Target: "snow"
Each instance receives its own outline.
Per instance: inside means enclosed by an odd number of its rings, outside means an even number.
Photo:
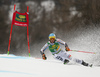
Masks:
[[[14,5],[10,5],[9,16],[8,14],[9,20],[7,21],[11,20],[10,21],[12,20],[14,10],[13,9],[14,9]],[[16,9],[15,10],[20,11],[20,3],[16,3]]]
[[[76,7],[71,7],[69,8],[70,12],[70,18],[74,17],[76,14],[78,17],[82,17],[82,13],[76,10]]]
[[[45,8],[46,12],[50,12],[51,11],[55,8],[55,4],[54,1],[43,1],[42,3],[41,1],[41,6],[43,6]]]
[[[30,10],[33,14],[38,7],[38,4],[36,2],[32,1],[26,1],[25,5],[26,3],[26,6],[29,6],[29,12]]]
[[[60,62],[55,60],[47,60],[37,59],[32,57],[28,57],[16,56],[12,54],[9,55],[3,54],[1,55],[0,56],[0,77],[70,77],[68,76],[73,77],[93,77],[97,76],[95,77],[100,77],[99,71],[100,73],[100,68],[98,67],[87,67],[80,65],[62,65],[64,64]]]

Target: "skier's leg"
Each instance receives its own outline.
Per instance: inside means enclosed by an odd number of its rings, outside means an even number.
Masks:
[[[64,61],[64,60],[60,55],[56,54],[53,55],[55,59],[62,61]]]
[[[59,60],[63,62],[65,64],[69,62],[71,55],[67,53],[65,53],[65,52],[61,50],[62,51],[57,54],[54,54],[54,58]]]
[[[71,57],[71,60],[77,63],[82,64],[82,60],[81,60],[74,58]]]
[[[90,65],[82,60],[74,58],[69,54],[63,51],[62,51],[61,55],[63,55],[63,59],[65,59],[64,63],[65,62],[70,62],[65,60],[71,60],[77,63],[81,64],[85,66],[89,66],[92,67],[92,65]]]
[[[89,66],[92,67],[92,65],[90,65],[82,60],[77,59],[75,58],[70,59],[77,63],[81,64],[85,66]]]
[[[86,63],[81,60],[74,58],[69,54],[68,53],[61,50],[62,51],[57,54],[56,53],[54,57],[59,60],[63,61],[64,64],[67,64],[70,60],[83,65],[86,65]]]
[[[71,60],[77,63],[81,64],[85,66],[89,66],[92,67],[92,65],[90,65],[82,60],[74,58],[71,58],[73,57],[69,54],[61,50],[61,52],[59,52],[59,53],[54,55],[54,59],[55,58],[59,60],[63,61],[64,65],[65,64],[67,63]]]

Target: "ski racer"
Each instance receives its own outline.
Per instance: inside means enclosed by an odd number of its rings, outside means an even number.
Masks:
[[[54,57],[55,58],[63,62],[63,64],[66,64],[71,60],[80,64],[85,65],[83,66],[88,66],[92,67],[92,65],[90,65],[82,60],[76,59],[77,58],[72,58],[72,56],[66,52],[67,51],[70,51],[70,49],[67,44],[67,43],[63,41],[60,39],[56,39],[56,35],[53,33],[52,32],[49,36],[49,40],[42,48],[40,52],[42,56],[43,60],[46,60],[47,58],[44,52],[48,47]],[[66,51],[64,51],[61,49],[60,44],[61,44],[65,46],[65,48]]]

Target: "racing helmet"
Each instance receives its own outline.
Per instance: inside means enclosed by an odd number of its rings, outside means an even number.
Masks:
[[[54,33],[50,33],[49,36],[49,40],[52,38],[56,39],[56,35]]]

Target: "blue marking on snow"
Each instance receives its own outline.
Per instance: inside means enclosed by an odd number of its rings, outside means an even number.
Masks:
[[[36,74],[28,73],[21,72],[9,71],[0,70],[0,74],[1,72],[4,73],[10,73],[21,74],[33,75],[37,75]]]
[[[30,59],[30,57],[28,57],[16,56],[12,54],[8,55],[5,55],[1,56],[0,54],[0,58],[4,58],[13,59]]]

